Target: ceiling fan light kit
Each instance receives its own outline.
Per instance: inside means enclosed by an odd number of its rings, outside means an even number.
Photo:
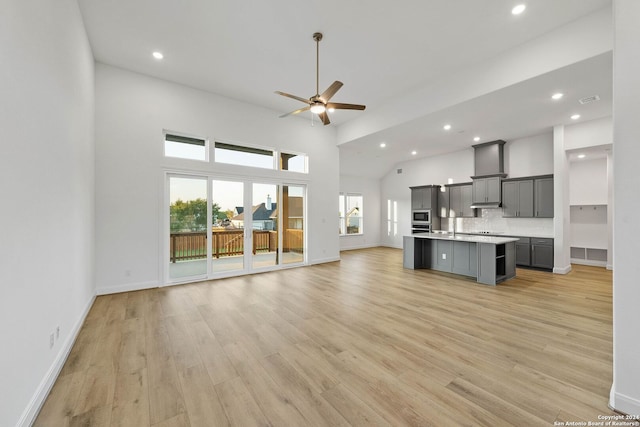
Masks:
[[[307,106],[280,116],[281,118],[286,116],[298,114],[305,111],[310,111],[315,114],[317,114],[322,121],[324,125],[328,125],[330,122],[327,111],[333,112],[337,109],[362,110],[366,109],[365,105],[354,104],[334,103],[329,101],[343,85],[341,81],[336,81],[332,84],[321,94],[319,92],[319,43],[323,37],[322,33],[318,32],[313,34],[313,38],[316,43],[316,94],[308,99],[289,94],[284,92],[277,91],[274,93],[300,101],[307,104]]]

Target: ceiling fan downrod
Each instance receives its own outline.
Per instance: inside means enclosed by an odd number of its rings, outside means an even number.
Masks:
[[[322,39],[323,38],[323,34],[319,32],[317,32],[313,34],[313,38],[316,42],[316,98],[319,97],[319,43]]]

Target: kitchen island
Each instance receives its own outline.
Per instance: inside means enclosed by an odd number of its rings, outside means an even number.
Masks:
[[[478,283],[493,285],[515,277],[515,243],[519,238],[469,235],[441,232],[421,233],[403,237],[403,264],[405,268],[414,269],[431,269],[475,278]]]

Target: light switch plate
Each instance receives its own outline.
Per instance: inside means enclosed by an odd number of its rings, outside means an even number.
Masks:
[[[446,253],[443,253],[442,255],[442,259],[445,260],[446,260]]]

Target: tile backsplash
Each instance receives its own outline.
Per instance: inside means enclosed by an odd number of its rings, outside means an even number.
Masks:
[[[503,209],[479,209],[477,218],[457,218],[456,232],[470,232],[489,231],[507,235],[533,237],[554,237],[554,231],[553,218],[502,218]],[[447,219],[443,218],[441,221],[441,228],[453,231],[453,218]]]

